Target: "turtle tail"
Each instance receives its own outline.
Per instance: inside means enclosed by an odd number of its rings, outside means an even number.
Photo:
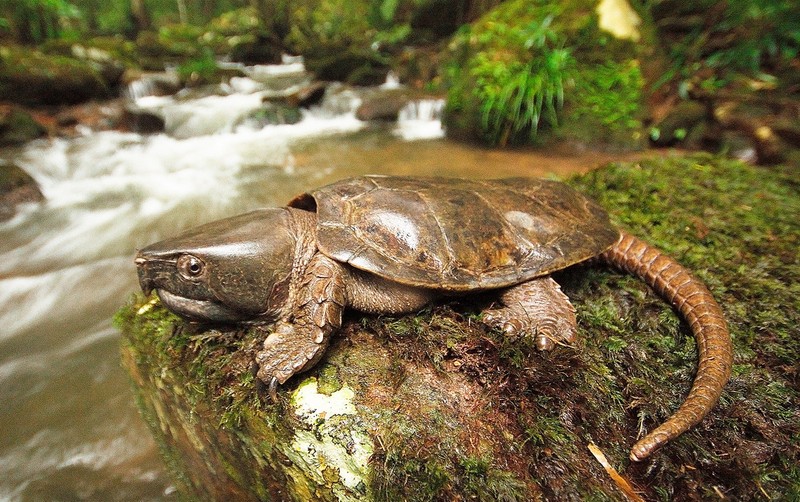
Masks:
[[[643,460],[663,445],[700,422],[716,403],[731,373],[732,363],[732,346],[729,332],[721,309],[705,285],[674,260],[656,248],[622,231],[620,239],[608,250],[601,255],[602,259],[615,267],[628,272],[640,278],[679,311],[690,327],[696,339],[698,350],[698,367],[695,379],[686,400],[670,418],[637,442],[631,449],[630,458],[635,461]]]

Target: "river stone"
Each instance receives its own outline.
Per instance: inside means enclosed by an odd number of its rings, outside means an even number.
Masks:
[[[140,108],[134,105],[127,105],[124,108],[120,121],[120,125],[125,129],[142,134],[150,134],[165,132],[165,119],[161,115],[149,110]]]
[[[268,37],[263,35],[258,35],[254,41],[242,41],[232,47],[230,54],[230,60],[248,65],[267,64],[277,64],[281,63],[283,50],[277,43]]]
[[[299,108],[294,106],[278,103],[266,102],[259,108],[249,113],[241,122],[247,125],[257,128],[262,128],[269,125],[281,125],[298,123],[302,118],[302,114]]]
[[[13,217],[16,213],[16,208],[19,204],[31,202],[36,202],[42,200],[43,196],[35,180],[17,165],[0,160],[0,221],[4,221]]]
[[[47,135],[47,130],[28,113],[18,108],[14,107],[2,106],[0,109],[0,147],[19,145],[31,140]]]
[[[110,97],[109,88],[100,73],[89,63],[72,57],[47,55],[31,49],[0,47],[0,96],[9,101],[27,105],[50,105],[73,104],[90,100]]]
[[[318,53],[304,55],[306,67],[315,74],[318,79],[323,80],[344,82],[350,84],[368,86],[381,84],[385,82],[389,69],[384,60],[377,54],[368,50],[346,49],[348,50],[332,49],[328,51],[322,50]]]
[[[364,121],[375,120],[381,120],[392,121],[397,120],[400,111],[411,99],[411,94],[408,89],[398,88],[396,89],[379,89],[369,94],[364,97],[361,104],[356,111],[356,117],[360,120]]]
[[[328,85],[326,82],[313,82],[299,88],[297,91],[287,96],[285,100],[288,105],[303,108],[307,108],[321,103],[325,95]]]

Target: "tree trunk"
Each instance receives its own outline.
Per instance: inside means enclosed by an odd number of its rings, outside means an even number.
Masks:
[[[274,42],[280,44],[289,31],[289,6],[286,0],[250,0],[251,7],[255,10],[257,14],[262,35],[265,35]]]
[[[136,32],[146,31],[151,29],[152,20],[151,20],[149,11],[144,0],[131,0],[130,5],[130,11],[134,26]]]
[[[188,24],[188,18],[187,9],[186,5],[185,0],[176,0],[179,14],[179,20],[181,24]]]

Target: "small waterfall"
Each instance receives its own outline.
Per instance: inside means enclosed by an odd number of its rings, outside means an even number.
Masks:
[[[385,82],[379,87],[385,89],[396,89],[402,87],[400,80],[397,74],[390,70],[387,74]]]
[[[321,103],[308,109],[301,109],[302,119],[291,131],[286,130],[286,124],[265,125],[257,120],[250,120],[253,114],[266,107],[291,103],[308,88],[313,85],[311,75],[306,71],[301,59],[288,57],[286,63],[278,65],[234,66],[243,70],[248,76],[232,78],[229,83],[214,87],[185,90],[173,95],[166,96],[153,90],[159,78],[141,78],[130,85],[129,94],[135,106],[164,119],[166,134],[178,139],[185,139],[203,136],[235,133],[240,130],[248,131],[259,130],[265,127],[280,129],[279,136],[301,136],[354,131],[365,125],[355,118],[354,111],[361,102],[362,91],[338,84],[331,84],[326,90]]]
[[[302,61],[296,61],[294,62],[276,65],[257,65],[244,68],[245,74],[250,78],[264,85],[267,90],[278,91],[285,91],[297,86],[307,84],[310,80],[310,75],[308,74]]]
[[[145,73],[135,80],[129,83],[126,91],[126,95],[132,102],[137,102],[143,98],[154,96],[164,96],[173,94],[179,90],[181,86],[180,80],[177,74],[173,71],[165,71],[167,72],[149,73]]]
[[[385,155],[364,155],[364,138],[344,135],[365,129],[366,123],[355,118],[355,110],[372,89],[328,84],[321,102],[302,111],[301,121],[290,125],[253,125],[241,120],[253,111],[275,103],[290,104],[310,79],[299,60],[288,60],[286,64],[247,68],[249,76],[233,79],[229,84],[178,92],[179,82],[173,72],[145,74],[128,85],[129,105],[164,118],[166,132],[146,135],[118,131],[88,132],[84,136],[32,142],[18,149],[0,149],[0,162],[13,162],[35,177],[46,199],[24,207],[11,219],[0,223],[0,334],[0,398],[5,405],[3,428],[14,444],[0,444],[0,499],[42,498],[37,481],[48,478],[101,490],[120,481],[131,499],[147,498],[143,491],[165,482],[146,431],[129,401],[127,379],[119,368],[119,334],[110,326],[110,317],[137,285],[132,259],[135,249],[199,223],[264,206],[280,206],[296,194],[336,178],[384,169],[398,173],[412,166],[402,158],[410,149],[436,146],[429,142],[414,148],[386,135],[385,127],[366,131],[387,147]],[[399,115],[398,134],[406,139],[440,137],[441,100],[422,100],[409,104]],[[114,478],[115,473],[137,471],[152,477],[145,481]]]
[[[442,114],[446,100],[437,98],[428,98],[411,101],[404,107],[400,111],[398,115],[398,123],[394,133],[407,141],[425,139],[436,139],[444,137],[444,132],[441,122]]]

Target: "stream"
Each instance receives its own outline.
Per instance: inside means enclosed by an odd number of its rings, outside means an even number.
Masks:
[[[167,500],[177,498],[151,436],[136,409],[128,378],[119,364],[120,335],[111,325],[112,314],[138,289],[132,259],[136,249],[197,224],[263,206],[282,205],[297,193],[348,176],[372,173],[485,177],[566,175],[583,172],[615,157],[589,153],[577,156],[516,151],[492,151],[444,140],[440,122],[441,102],[426,100],[407,105],[396,123],[368,123],[357,120],[354,112],[366,90],[330,85],[321,103],[303,112],[301,121],[291,125],[260,125],[247,118],[263,101],[308,80],[300,62],[278,66],[249,68],[249,77],[232,81],[220,94],[190,97],[149,96],[146,84],[130,89],[138,106],[163,116],[167,132],[153,135],[86,131],[76,138],[40,140],[21,148],[0,150],[0,159],[18,164],[37,180],[46,202],[24,205],[13,219],[0,224],[0,448],[0,500]]]

